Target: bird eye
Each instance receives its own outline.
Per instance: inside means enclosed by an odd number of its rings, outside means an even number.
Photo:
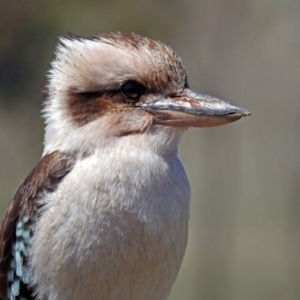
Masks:
[[[121,91],[123,95],[132,100],[137,100],[144,94],[145,90],[144,86],[134,81],[130,81],[125,83],[124,84],[121,88]]]

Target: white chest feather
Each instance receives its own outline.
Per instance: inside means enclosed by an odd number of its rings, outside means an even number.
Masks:
[[[188,182],[183,168],[176,155],[164,157],[142,150],[136,151],[131,147],[117,151],[99,151],[88,157],[77,161],[74,168],[65,178],[54,193],[45,197],[45,209],[37,224],[31,251],[31,264],[34,280],[38,285],[38,293],[41,298],[63,300],[99,299],[108,300],[161,300],[167,297],[179,270],[186,246],[190,191]]]

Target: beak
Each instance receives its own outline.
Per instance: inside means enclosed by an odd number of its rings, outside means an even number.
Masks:
[[[186,127],[208,127],[217,126],[233,122],[251,114],[250,112],[245,109],[228,102],[203,94],[193,91],[189,89],[185,89],[184,94],[164,99],[160,99],[153,102],[143,103],[140,107],[151,113],[154,117],[155,123],[163,125]]]

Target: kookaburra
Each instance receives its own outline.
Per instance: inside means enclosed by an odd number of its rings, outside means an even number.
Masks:
[[[181,136],[187,127],[207,127],[225,124],[249,115],[248,111],[233,104],[190,90],[185,69],[179,56],[163,43],[134,34],[110,33],[84,38],[72,35],[68,38],[61,38],[48,77],[49,81],[46,87],[43,114],[46,123],[43,155],[40,161],[21,184],[9,205],[4,217],[0,233],[0,299],[81,300],[161,300],[166,299],[176,278],[186,249],[189,213],[190,187],[183,167],[177,156],[177,147]]]

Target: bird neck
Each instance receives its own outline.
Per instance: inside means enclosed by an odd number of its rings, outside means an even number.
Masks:
[[[96,128],[79,128],[76,130],[68,133],[61,130],[56,131],[50,130],[46,127],[45,139],[44,144],[45,145],[43,155],[45,155],[54,151],[59,151],[68,153],[72,153],[79,157],[83,157],[91,155],[97,151],[105,153],[122,150],[125,155],[127,150],[130,151],[134,150],[142,152],[146,152],[165,157],[176,155],[179,141],[184,130],[176,128],[163,126],[152,126],[149,130],[120,136],[111,135]]]

